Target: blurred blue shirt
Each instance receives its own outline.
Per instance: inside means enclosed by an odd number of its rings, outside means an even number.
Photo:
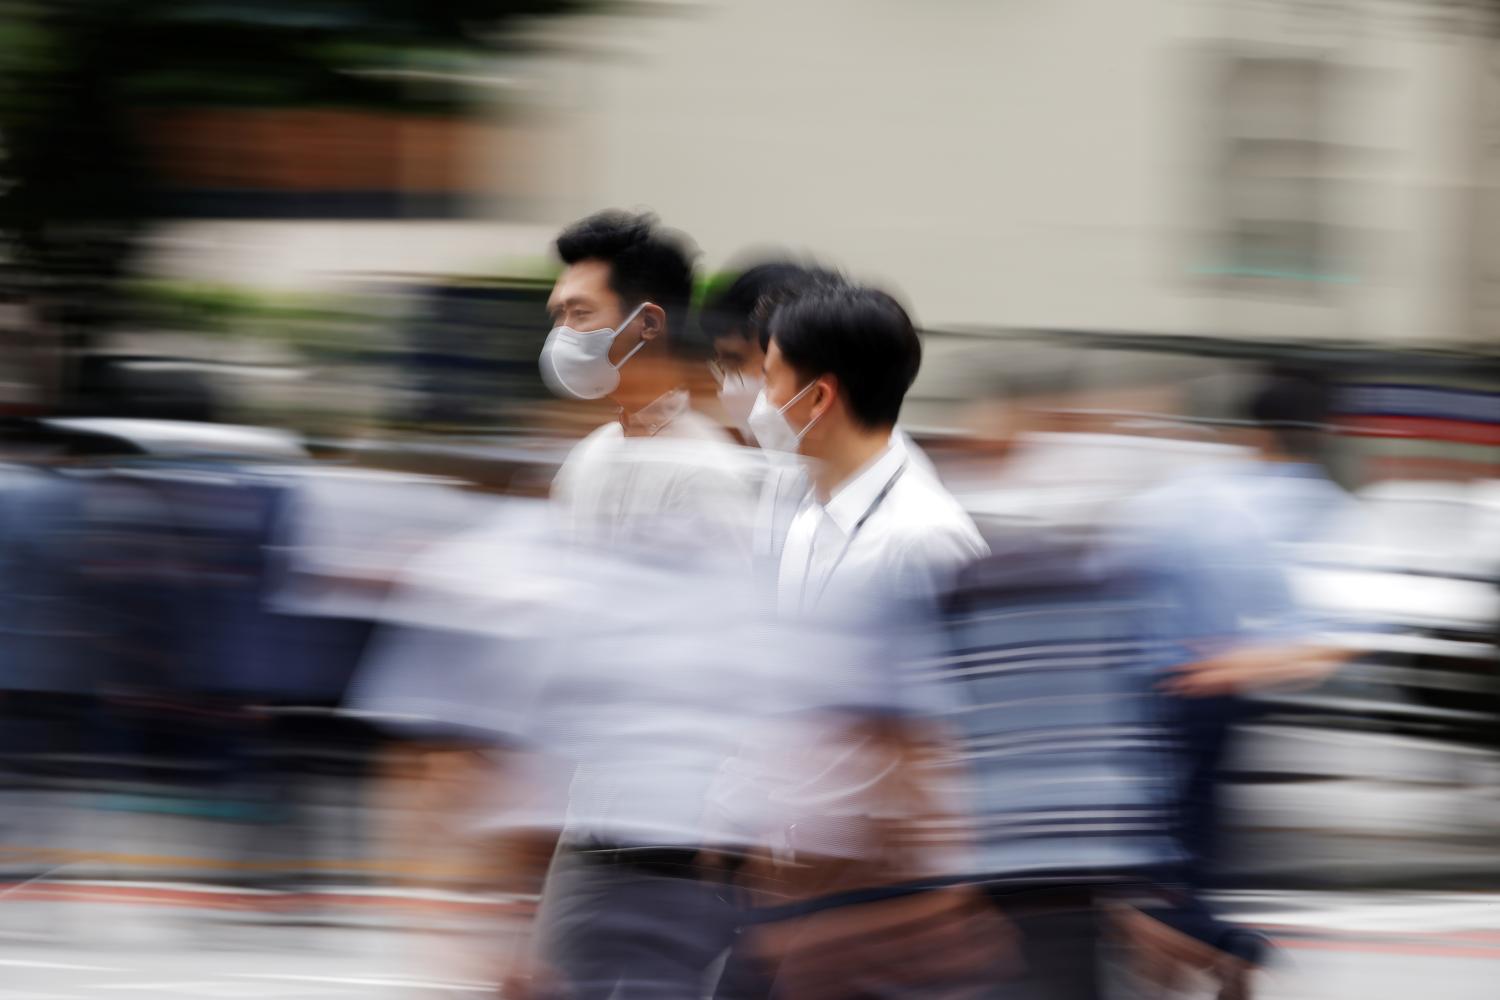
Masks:
[[[1287,545],[1307,539],[1320,522],[1333,515],[1336,485],[1310,477],[1304,467],[1228,461],[1200,468],[1126,500],[1103,556],[1107,570],[1130,575],[1147,599],[1146,629],[1163,643],[1163,669],[1247,645],[1293,643],[1308,637],[1318,629],[1317,617],[1297,599],[1291,578],[1292,558]]]

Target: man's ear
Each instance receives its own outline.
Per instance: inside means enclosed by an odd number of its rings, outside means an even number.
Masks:
[[[641,325],[640,338],[647,341],[655,339],[666,333],[666,315],[664,310],[654,303],[647,303],[641,310],[639,321]]]
[[[815,387],[810,395],[813,397],[812,414],[812,419],[823,419],[834,406],[837,398],[839,385],[837,377],[831,374],[826,374],[816,379]]]

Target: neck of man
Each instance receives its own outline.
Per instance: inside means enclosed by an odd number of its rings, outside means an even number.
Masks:
[[[891,427],[868,429],[847,424],[828,444],[827,453],[815,466],[813,481],[816,495],[820,503],[827,503],[838,490],[889,446],[892,432]]]
[[[640,365],[639,369],[630,373],[628,388],[623,379],[620,389],[612,397],[626,417],[632,416],[681,385],[683,381],[675,363],[668,357],[645,357],[649,348],[630,361],[629,365]]]

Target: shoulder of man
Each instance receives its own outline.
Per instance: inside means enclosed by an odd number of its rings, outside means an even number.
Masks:
[[[555,478],[557,482],[562,482],[577,474],[578,470],[605,451],[610,450],[623,440],[623,431],[618,423],[611,421],[598,427],[574,443],[568,451],[559,467]]]
[[[929,467],[912,464],[904,469],[892,492],[897,505],[908,513],[907,521],[918,536],[931,533],[950,533],[979,540],[981,536],[971,516]]]
[[[923,581],[923,588],[936,592],[947,588],[964,568],[988,555],[989,547],[970,516],[936,479],[918,470],[908,470],[898,488],[901,492],[894,522],[888,527],[891,563],[903,572]]]

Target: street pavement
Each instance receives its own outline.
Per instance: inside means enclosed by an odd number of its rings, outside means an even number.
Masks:
[[[99,782],[13,781],[0,790],[0,1000],[97,1000],[141,998],[418,998],[490,995],[506,914],[527,903],[465,893],[464,865],[447,875],[445,852],[422,840],[421,867],[406,866],[388,838],[394,816],[369,789],[343,778],[311,775],[300,783],[296,798],[260,796],[259,811],[225,812],[237,798],[202,799],[101,786]],[[1274,1000],[1318,998],[1497,1000],[1500,990],[1500,766],[1494,754],[1411,740],[1261,727],[1236,768],[1245,777],[1228,802],[1242,882],[1275,886],[1278,891],[1241,892],[1221,898],[1225,913],[1268,934],[1279,947],[1257,995]],[[1403,885],[1441,886],[1462,891],[1401,891]],[[1137,1000],[1123,991],[1109,1000]]]
[[[492,994],[481,964],[494,931],[493,908],[487,900],[440,894],[344,894],[320,909],[277,920],[233,905],[243,894],[189,904],[173,894],[188,891],[211,898],[214,890],[135,884],[136,902],[115,887],[110,897],[91,901],[83,890],[71,899],[30,898],[22,891],[0,897],[0,1000],[129,1000],[133,997],[268,1000],[460,997]],[[1494,1000],[1500,977],[1500,895],[1455,893],[1316,893],[1268,892],[1229,895],[1219,901],[1227,913],[1266,930],[1278,944],[1276,962],[1262,977],[1260,995],[1268,1000],[1427,998],[1434,1000]],[[344,918],[361,908],[381,911],[383,917],[361,923]]]

